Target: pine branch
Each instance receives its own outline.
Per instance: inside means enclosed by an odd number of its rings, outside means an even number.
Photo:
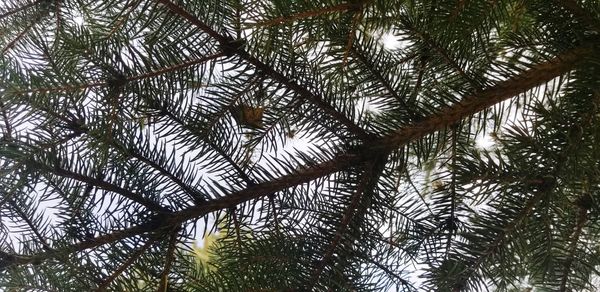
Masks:
[[[414,122],[418,119],[417,115],[412,111],[408,110],[410,108],[406,102],[406,98],[399,96],[396,90],[392,86],[389,80],[380,73],[382,72],[375,70],[375,66],[367,57],[362,51],[356,48],[352,47],[351,52],[357,59],[367,67],[369,71],[379,82],[384,88],[404,109]],[[418,55],[415,53],[407,56],[398,62],[398,64],[402,64],[415,58]]]
[[[230,166],[234,168],[239,177],[248,185],[256,184],[235,161],[226,152],[213,142],[209,140],[208,136],[204,135],[194,135],[199,139],[208,146],[226,161]],[[190,125],[179,118],[165,108],[162,108],[162,113],[168,117],[176,123],[181,127],[185,129],[191,133],[196,133],[195,129],[190,127]]]
[[[27,225],[39,241],[42,246],[45,250],[51,250],[50,246],[46,241],[45,237],[41,234],[38,228],[25,212],[22,210],[20,206],[11,199],[9,203],[19,216]]]
[[[479,90],[482,86],[478,82],[469,76],[461,67],[456,61],[452,59],[446,49],[441,46],[434,40],[431,37],[428,33],[420,30],[407,21],[403,18],[401,18],[400,21],[406,28],[412,32],[420,39],[437,53],[444,60],[446,64],[453,68],[459,75],[473,87],[473,89]]]
[[[174,3],[168,0],[156,0],[156,2],[163,5],[172,12],[181,17],[185,19],[195,26],[203,32],[211,37],[217,41],[220,45],[224,46],[228,45],[232,40],[227,37],[222,35],[204,23],[199,19],[186,11],[185,9]]]
[[[236,240],[238,251],[239,252],[241,252],[242,244],[242,240],[241,235],[240,224],[236,213],[236,209],[235,207],[230,209],[231,216],[233,220]]]
[[[126,5],[122,8],[127,9],[124,14],[125,15],[121,15],[114,26],[110,31],[106,37],[107,39],[109,38],[121,28],[126,22],[129,18],[131,14],[142,2],[142,0],[132,0],[126,4]]]
[[[378,268],[385,272],[387,275],[391,276],[397,280],[404,286],[412,286],[409,281],[401,277],[401,276],[394,272],[384,265],[370,258],[364,258],[366,261],[373,264]]]
[[[259,78],[255,76],[255,77],[251,79],[245,87],[237,94],[232,97],[230,102],[219,111],[216,114],[212,119],[206,122],[203,130],[197,135],[202,137],[207,136],[212,132],[212,128],[219,122],[219,120],[226,116],[226,115],[242,97],[246,93],[255,85],[259,82]]]
[[[106,82],[93,82],[89,83],[74,85],[67,85],[56,87],[39,88],[27,89],[21,89],[11,90],[7,93],[12,93],[16,95],[20,95],[42,93],[51,93],[70,92],[79,91],[97,87],[107,86],[109,84]]]
[[[456,208],[456,174],[457,170],[456,165],[456,160],[457,152],[456,154],[457,142],[457,126],[455,125],[452,130],[452,135],[451,172],[451,197],[449,230],[446,247],[446,257],[449,255],[451,247],[453,235],[456,228],[455,216]]]
[[[366,147],[374,150],[383,149],[393,149],[431,133],[441,130],[448,126],[496,104],[546,83],[557,77],[564,75],[573,69],[577,63],[581,61],[589,55],[592,51],[589,47],[584,46],[567,51],[548,61],[534,66],[528,70],[519,75],[488,88],[477,92],[470,96],[464,98],[459,103],[444,108],[436,113],[417,122],[410,126],[404,127],[387,136],[376,141]]]
[[[178,64],[166,67],[140,75],[127,78],[127,82],[135,81],[152,78],[161,75],[172,72],[178,71],[185,68],[204,63],[208,61],[217,59],[226,55],[224,52],[217,52],[197,59],[188,61]]]
[[[0,100],[0,113],[2,117],[4,125],[5,125],[3,131],[4,138],[10,138],[13,136],[12,131],[13,133],[13,128],[11,124],[10,123],[10,119],[5,107],[3,103]]]
[[[578,4],[576,0],[555,0],[558,4],[577,17],[584,21],[587,26],[591,28],[597,32],[600,32],[600,21],[591,15]]]
[[[338,245],[344,236],[349,225],[356,212],[355,212],[365,192],[371,191],[366,189],[368,185],[375,186],[371,183],[373,171],[374,162],[370,162],[365,165],[361,179],[356,188],[353,195],[351,196],[349,205],[346,209],[337,228],[334,236],[331,241],[325,249],[320,261],[316,263],[316,267],[311,275],[307,291],[312,291],[315,285],[317,284],[325,266],[329,263]]]
[[[1,20],[12,15],[28,9],[38,4],[45,0],[36,0],[36,1],[29,3],[11,10],[5,12],[1,14],[0,15],[0,20]]]
[[[106,291],[110,284],[128,268],[147,250],[157,241],[154,237],[149,238],[144,245],[131,254],[131,256],[116,269],[113,272],[113,273],[102,282],[94,292],[101,292]]]
[[[202,31],[218,41],[225,53],[229,55],[235,55],[253,65],[257,70],[269,76],[274,80],[284,85],[298,94],[305,99],[309,101],[336,120],[339,121],[347,127],[349,131],[361,139],[366,140],[374,137],[361,128],[352,121],[344,114],[340,112],[326,102],[319,96],[285,76],[243,49],[239,42],[220,34],[205,24],[200,20],[182,8],[167,0],[156,0],[160,3],[164,5],[173,12],[192,23]]]
[[[72,245],[62,249],[31,256],[12,256],[10,260],[0,261],[0,269],[7,266],[27,264],[36,261],[41,261],[61,254],[81,251],[159,229],[179,225],[186,221],[201,217],[215,211],[228,209],[242,203],[278,192],[351,167],[355,167],[376,158],[378,154],[395,149],[466,118],[479,111],[526,91],[541,85],[568,72],[591,52],[587,47],[581,47],[564,53],[550,61],[535,66],[516,77],[498,84],[464,99],[462,102],[446,108],[408,127],[404,127],[385,137],[377,139],[370,143],[366,143],[356,151],[340,154],[329,160],[316,165],[310,166],[291,174],[270,181],[252,185],[247,188],[187,209],[172,213],[166,217],[133,227],[101,236]]]
[[[579,206],[578,210],[578,214],[576,224],[571,238],[571,242],[568,249],[568,255],[566,260],[561,278],[559,291],[563,292],[567,291],[567,283],[569,276],[572,272],[572,265],[575,259],[575,255],[582,231],[588,219],[587,215],[588,211],[585,207]]]
[[[269,182],[257,184],[224,197],[206,202],[200,205],[170,214],[161,213],[151,221],[132,227],[93,238],[61,248],[34,255],[14,255],[8,260],[4,261],[0,260],[0,270],[9,266],[28,264],[35,262],[39,262],[62,255],[97,247],[106,244],[110,244],[117,241],[150,232],[156,232],[179,225],[186,221],[200,217],[215,211],[228,209],[244,202],[271,194],[284,189],[298,185],[349,167],[358,165],[360,161],[356,155],[342,154],[337,159],[311,167],[293,174],[287,175]]]
[[[454,22],[455,20],[460,14],[464,9],[466,4],[467,0],[459,0],[458,3],[455,8],[452,12],[450,18],[450,22]]]
[[[90,195],[93,189],[93,185],[87,184],[82,193],[77,195],[76,199],[80,200],[78,204],[74,199],[75,196],[70,196],[64,192],[64,190],[60,187],[58,183],[52,179],[51,175],[45,175],[44,177],[49,185],[54,189],[64,201],[68,202],[68,207],[69,211],[73,213],[80,222],[85,222],[82,214],[81,213],[81,208],[85,201]]]
[[[5,203],[10,202],[13,198],[15,196],[18,194],[19,189],[27,185],[25,178],[20,178],[18,183],[10,188],[11,189],[3,190],[5,189],[0,190],[0,194],[2,195],[2,199],[0,201],[0,208],[2,208],[3,207]]]
[[[18,42],[37,24],[37,21],[32,21],[29,25],[24,28],[18,35],[5,46],[4,46],[0,52],[0,55],[4,55],[9,50],[13,48],[16,44]]]
[[[175,175],[170,172],[162,166],[143,155],[138,150],[131,147],[128,147],[117,141],[115,137],[112,135],[106,139],[111,146],[118,150],[123,154],[136,159],[144,163],[160,173],[162,175],[166,177],[180,187],[189,197],[193,201],[197,203],[204,201],[203,194],[189,186]],[[68,124],[77,126],[73,130],[77,133],[84,133],[93,138],[97,138],[92,131],[90,131],[88,126],[80,122],[68,121]]]
[[[339,12],[343,12],[356,10],[361,8],[360,3],[342,3],[340,4],[321,8],[308,11],[299,12],[291,15],[283,16],[249,25],[248,27],[268,27],[285,23],[294,22],[298,20],[320,16],[334,13]]]
[[[138,152],[134,149],[130,148],[126,150],[131,156],[148,165],[159,172],[162,175],[168,178],[182,189],[188,196],[193,202],[199,203],[204,201],[203,194],[189,186],[180,179],[155,162],[143,156]]]
[[[270,194],[268,196],[270,207],[272,210],[273,218],[276,232],[278,233],[276,234],[281,234],[280,228],[279,225],[280,225],[276,207],[275,202],[275,194]]]
[[[50,167],[41,163],[33,161],[28,161],[31,165],[61,177],[73,179],[82,182],[87,183],[104,190],[116,193],[124,197],[145,207],[149,210],[160,213],[168,213],[171,211],[167,208],[162,206],[154,201],[144,197],[141,195],[100,179],[98,179],[64,169],[58,166]]]
[[[241,17],[242,9],[241,1],[240,0],[236,0],[235,5],[235,17],[234,30],[236,34],[236,39],[241,39],[242,37]]]
[[[63,0],[55,0],[55,14],[56,18],[55,22],[56,28],[55,35],[59,35],[59,34],[61,30],[61,14],[60,16],[61,2]]]
[[[147,233],[152,231],[159,232],[164,229],[176,225],[169,221],[165,221],[164,215],[158,215],[148,222],[132,227],[96,237],[87,239],[78,243],[65,246],[59,249],[55,249],[32,255],[9,254],[0,250],[0,271],[16,266],[30,264],[37,264],[49,259],[60,257],[69,254],[83,251],[89,249],[95,248],[107,244],[111,244],[124,239]]]
[[[504,226],[503,227],[496,238],[490,243],[484,251],[480,253],[476,260],[469,265],[461,274],[459,278],[457,278],[452,292],[459,292],[464,287],[466,282],[478,271],[481,266],[489,257],[493,255],[502,247],[504,242],[510,235],[513,232],[531,215],[531,213],[541,200],[548,195],[548,192],[555,183],[554,178],[544,178],[542,184],[538,186],[539,190],[529,199],[527,201],[524,208],[516,215],[512,221]]]
[[[171,270],[171,267],[175,258],[177,239],[180,228],[175,227],[171,233],[168,247],[166,254],[165,260],[165,264],[163,270],[161,274],[161,278],[159,287],[157,291],[160,292],[166,292],[168,288],[168,284],[169,274]]]
[[[223,52],[218,52],[204,57],[165,67],[146,73],[125,78],[124,83],[143,80],[174,72],[185,68],[204,63],[208,61],[216,59],[225,55]],[[56,87],[25,89],[10,90],[9,92],[18,95],[22,95],[40,93],[55,93],[79,91],[99,87],[109,87],[114,85],[109,82],[92,82],[78,85],[67,85]]]
[[[268,65],[262,62],[245,51],[239,51],[237,55],[248,62],[253,65],[259,70],[270,76],[274,80],[275,80],[289,88],[311,103],[319,108],[324,112],[347,127],[352,134],[364,141],[374,138],[373,134],[367,132],[352,121],[343,113],[340,112],[317,95],[280,73],[276,71]]]
[[[33,285],[3,285],[1,286],[9,290],[6,291],[31,291],[50,292],[59,292],[61,291],[53,290],[44,287],[40,287]]]
[[[346,65],[349,54],[353,47],[357,27],[362,18],[363,14],[362,7],[361,9],[355,12],[352,18],[352,22],[349,29],[347,40],[346,47],[342,61],[342,69]]]

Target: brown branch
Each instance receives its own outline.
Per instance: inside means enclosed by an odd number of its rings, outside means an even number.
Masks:
[[[12,198],[12,192],[5,195],[3,199],[0,203],[0,206],[2,206],[6,200],[21,218],[29,227],[29,228],[38,239],[40,243],[45,250],[50,250],[51,248],[44,237],[39,231],[37,227],[34,223],[15,201]],[[12,128],[9,122],[8,114],[6,112],[3,104],[0,101],[0,108],[5,123],[6,131],[4,139],[12,140]]]
[[[120,240],[142,234],[162,228],[160,217],[157,217],[156,220],[152,220],[146,223],[142,224],[126,229],[117,231],[104,235],[93,238],[58,249],[55,249],[37,254],[33,255],[28,255],[10,254],[0,251],[0,271],[1,271],[16,265],[22,265],[36,263],[40,263],[45,260],[62,256],[68,254],[94,248],[106,244],[111,244]]]
[[[54,143],[47,143],[39,145],[38,151],[43,151],[50,148],[68,141],[73,138],[80,135],[78,133],[74,134],[76,135],[72,134]],[[0,208],[7,202],[12,199],[12,197],[16,192],[14,186],[9,191],[4,193],[2,199],[0,199]],[[14,166],[10,169],[16,169],[21,166],[25,164],[24,162],[16,162]],[[23,176],[17,186],[21,187],[26,184],[26,180]],[[10,135],[8,138],[11,139]],[[3,169],[6,171],[7,169]]]
[[[464,8],[466,4],[466,0],[458,0],[458,3],[455,8],[452,12],[450,16],[450,21],[451,23],[455,21],[455,19],[459,16],[461,12]]]
[[[58,292],[60,291],[50,289],[45,287],[39,287],[34,285],[18,284],[0,284],[0,288],[1,287],[8,289],[4,291],[31,291],[50,292]]]
[[[62,0],[56,0],[55,3],[55,11],[56,21],[55,19],[56,30],[55,35],[59,35],[61,28],[61,20],[60,11],[61,5],[60,7],[61,2],[60,1]]]
[[[116,242],[123,239],[150,232],[155,232],[181,224],[186,221],[194,219],[218,210],[227,209],[247,201],[269,195],[278,191],[304,183],[349,167],[358,165],[364,158],[351,154],[340,154],[334,159],[279,178],[272,181],[254,185],[245,189],[206,203],[173,213],[169,215],[163,214],[146,223],[93,238],[63,248],[32,255],[7,255],[4,259],[0,257],[0,270],[13,265],[21,265],[39,262],[65,254],[81,251]]]
[[[579,48],[565,53],[548,62],[540,64],[512,79],[508,80],[465,99],[456,105],[448,107],[426,118],[412,126],[402,128],[387,136],[365,144],[361,150],[338,154],[330,160],[314,165],[305,167],[295,172],[270,181],[249,186],[244,189],[205,203],[166,215],[165,214],[149,222],[136,226],[104,235],[75,244],[60,249],[29,256],[23,255],[5,255],[0,258],[0,270],[10,266],[27,264],[53,258],[61,254],[81,251],[149,232],[182,224],[186,221],[195,219],[215,211],[227,209],[242,203],[269,195],[351,167],[356,167],[375,158],[376,153],[385,153],[385,150],[395,149],[456,122],[466,118],[479,111],[526,91],[541,85],[555,77],[562,75],[570,71],[572,67],[592,51],[586,48]]]
[[[111,283],[139,258],[156,240],[155,238],[149,238],[143,246],[138,249],[123,263],[108,277],[102,281],[98,287],[94,292],[101,292],[105,291]]]
[[[272,209],[273,214],[273,218],[275,226],[275,231],[276,229],[277,234],[280,234],[281,233],[279,225],[279,220],[277,215],[277,211],[275,203],[275,194],[272,194],[268,195],[270,205]]]
[[[367,146],[367,148],[374,149],[393,149],[420,138],[426,135],[443,129],[448,126],[496,104],[546,83],[557,77],[567,73],[580,61],[593,52],[590,48],[584,47],[570,50],[549,61],[536,65],[519,75],[507,80],[500,82],[494,86],[488,88],[477,92],[470,96],[464,98],[458,103],[444,108],[432,115],[410,126],[404,127],[399,129],[387,136],[376,141]]]
[[[37,0],[33,2],[16,8],[17,9],[10,10],[2,14],[0,14],[0,20],[9,16],[25,10],[36,5],[45,0]]]
[[[446,246],[446,253],[445,258],[450,254],[450,252],[452,241],[456,227],[455,217],[456,205],[456,170],[457,172],[456,163],[456,154],[457,142],[457,134],[458,128],[455,124],[452,130],[451,147],[452,147],[451,154],[451,190],[450,220],[448,228],[449,231]]]
[[[241,12],[242,6],[240,0],[237,0],[235,3],[235,25],[236,39],[241,39],[242,35],[241,20]]]
[[[399,275],[392,271],[387,267],[371,258],[364,258],[363,256],[363,259],[370,263],[374,264],[377,267],[383,271],[388,275],[391,276],[396,279],[404,286],[412,286],[409,281],[403,278]]]
[[[157,163],[149,159],[142,155],[134,149],[128,148],[127,153],[131,155],[131,157],[135,158],[144,163],[148,165],[157,171],[164,176],[168,178],[176,184],[182,189],[186,192],[186,193],[194,202],[199,203],[204,201],[203,196],[200,192],[194,189],[186,184],[181,180],[170,172],[165,169]]]
[[[160,173],[162,175],[168,178],[186,192],[186,193],[194,202],[198,203],[203,201],[203,195],[198,191],[189,186],[176,176],[167,170],[162,166],[143,155],[136,149],[126,146],[116,140],[114,136],[110,136],[107,140],[114,148],[118,150],[122,153],[128,156],[136,159],[144,163]],[[85,133],[90,136],[94,138],[93,134],[86,125],[80,124],[78,128],[76,129],[76,133]]]
[[[231,215],[234,223],[234,227],[235,231],[236,239],[238,247],[238,252],[240,252],[241,254],[242,242],[241,236],[240,225],[239,220],[238,220],[236,212],[236,208],[235,207],[230,209]]]
[[[283,16],[249,25],[248,27],[257,27],[272,26],[285,23],[293,22],[297,20],[319,16],[336,12],[343,12],[357,9],[358,5],[353,3],[344,3],[336,5],[319,9],[301,12],[293,14],[287,16]]]
[[[268,182],[261,183],[248,187],[245,189],[206,203],[202,205],[189,208],[178,212],[174,214],[178,221],[184,221],[193,219],[218,210],[227,209],[245,202],[272,194],[290,187],[296,186],[313,180],[345,169],[352,166],[357,166],[367,161],[371,158],[367,155],[363,156],[349,153],[347,154],[341,154],[329,161],[318,164],[281,177]]]
[[[152,211],[166,213],[171,212],[167,208],[160,205],[154,201],[150,199],[146,198],[139,194],[134,193],[128,190],[107,182],[98,179],[83,175],[64,169],[59,168],[55,168],[52,172],[60,176],[71,178],[79,181],[91,184],[102,189],[116,193],[121,195],[124,197],[141,205]]]
[[[81,222],[85,222],[84,216],[81,211],[83,209],[82,206],[89,197],[93,189],[93,185],[87,184],[83,191],[80,195],[71,196],[63,191],[58,184],[58,182],[54,181],[51,176],[47,175],[43,175],[49,186],[51,186],[62,198],[67,203],[68,207],[65,209],[73,213],[76,218]],[[74,196],[78,200],[72,200]]]
[[[355,211],[358,207],[360,201],[367,190],[367,187],[372,179],[371,177],[373,172],[373,162],[371,162],[366,165],[363,173],[354,193],[351,197],[349,206],[345,210],[335,234],[332,240],[326,248],[320,261],[316,265],[316,267],[311,276],[309,283],[309,287],[306,291],[312,291],[315,284],[316,285],[325,267],[329,262],[346,231],[351,221],[356,213]]]
[[[157,291],[160,292],[166,292],[168,288],[168,278],[173,262],[175,259],[176,245],[177,241],[178,233],[180,229],[176,227],[171,233],[168,247],[165,260],[165,265],[161,274],[160,286]]]
[[[91,88],[104,86],[109,85],[105,82],[97,82],[93,83],[74,85],[66,85],[58,87],[37,88],[35,89],[19,90],[9,91],[7,92],[19,95],[26,94],[45,93],[66,92],[70,92],[88,89]]]

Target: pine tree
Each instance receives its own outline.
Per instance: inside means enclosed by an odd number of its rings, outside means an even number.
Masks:
[[[359,0],[338,1],[238,0],[209,1],[159,0],[5,0],[0,5],[0,164],[0,287],[6,291],[474,291],[486,290],[514,291],[528,286],[550,291],[594,290],[600,264],[600,35],[600,2],[596,0]],[[194,259],[192,242],[217,230],[221,231],[209,261]],[[482,136],[493,142],[491,147],[477,146]]]

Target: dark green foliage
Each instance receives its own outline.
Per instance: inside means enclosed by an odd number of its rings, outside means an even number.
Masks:
[[[595,291],[600,263],[600,2],[593,0],[436,0],[306,1],[271,0],[183,1],[155,0],[11,0],[0,3],[0,290],[13,291],[476,291],[484,290],[517,291],[534,287],[543,291]],[[200,259],[192,247],[194,241],[217,231],[220,239],[206,248],[209,259]],[[494,142],[492,147],[478,147],[482,136]]]

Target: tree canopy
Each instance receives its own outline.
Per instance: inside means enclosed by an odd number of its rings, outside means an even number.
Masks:
[[[0,288],[8,291],[462,291],[536,289],[555,291],[594,290],[600,262],[600,0],[210,0],[7,0],[0,4]],[[204,238],[205,248],[193,247]]]

